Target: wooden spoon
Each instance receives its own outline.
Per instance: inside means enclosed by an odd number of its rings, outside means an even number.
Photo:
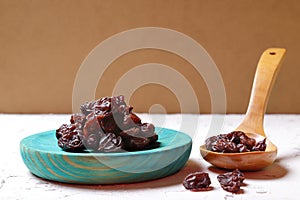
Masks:
[[[245,132],[248,136],[256,139],[256,141],[261,141],[266,137],[263,126],[264,116],[266,109],[269,96],[285,54],[286,50],[282,48],[270,48],[264,51],[259,61],[254,79],[251,95],[247,111],[241,124],[235,129],[237,130]],[[267,147],[265,151],[257,151],[238,153],[220,153],[207,150],[204,144],[200,148],[200,152],[203,158],[208,162],[217,167],[228,169],[238,169],[246,171],[253,171],[262,169],[272,164],[276,158],[277,152],[277,148],[270,140],[266,139]]]

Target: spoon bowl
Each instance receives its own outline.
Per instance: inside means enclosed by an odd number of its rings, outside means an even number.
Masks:
[[[208,162],[217,167],[227,169],[238,169],[244,171],[256,171],[264,168],[270,165],[275,161],[277,153],[277,148],[270,140],[266,139],[267,147],[265,151],[257,151],[238,153],[222,153],[210,151],[206,149],[205,145],[201,145],[200,150],[202,157]],[[244,133],[249,137],[256,139],[258,141],[265,139],[261,135],[252,133]]]
[[[251,95],[247,111],[242,122],[235,130],[238,131],[242,131],[249,137],[253,138],[257,141],[262,141],[265,137],[267,146],[265,151],[256,151],[237,153],[223,153],[207,150],[205,144],[200,146],[200,152],[202,157],[208,162],[217,167],[227,169],[237,169],[245,171],[255,171],[260,170],[270,165],[275,161],[277,154],[277,148],[266,136],[263,126],[264,116],[270,93],[277,75],[285,54],[286,50],[282,48],[270,48],[264,51],[259,61],[254,79]]]

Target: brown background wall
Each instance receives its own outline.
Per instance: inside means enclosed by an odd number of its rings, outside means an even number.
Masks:
[[[212,0],[208,1],[198,0],[129,0],[125,1],[119,0],[112,1],[90,0],[33,0],[29,1],[17,0],[0,0],[0,112],[11,113],[68,113],[72,111],[72,91],[76,73],[84,59],[92,49],[102,41],[115,34],[129,29],[141,27],[160,27],[172,29],[186,34],[202,45],[212,57],[219,69],[224,81],[227,98],[227,113],[244,113],[246,109],[257,62],[263,50],[269,47],[283,47],[287,49],[287,56],[279,74],[271,95],[267,112],[272,113],[300,113],[300,80],[299,76],[300,72],[300,1],[294,0],[268,0],[262,1],[246,0],[242,1],[236,0]],[[145,63],[161,63],[176,69],[188,79],[197,95],[201,113],[210,113],[210,98],[205,84],[200,76],[196,76],[191,65],[183,59],[171,53],[153,49],[148,49],[131,52],[121,57],[110,65],[103,78],[99,82],[96,97],[111,95],[113,85],[123,73],[135,66]],[[169,91],[167,87],[160,87],[153,85],[140,87],[130,98],[130,102],[138,112],[148,112],[152,104],[161,104],[169,113],[181,112],[176,96]]]

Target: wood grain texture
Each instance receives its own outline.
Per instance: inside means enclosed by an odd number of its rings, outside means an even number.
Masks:
[[[23,161],[30,171],[37,176],[49,180],[67,183],[88,184],[104,184],[127,183],[137,182],[156,179],[171,175],[178,171],[184,166],[188,159],[191,151],[192,141],[190,137],[186,134],[168,129],[159,129],[158,131],[160,146],[154,149],[134,152],[106,153],[73,153],[62,151],[57,145],[57,141],[55,137],[55,131],[49,131],[33,135],[23,139],[20,145],[20,149]]]
[[[236,129],[236,131],[244,131],[248,137],[254,138],[257,142],[263,140],[266,136],[263,125],[265,113],[271,91],[284,58],[286,51],[284,48],[269,48],[263,52],[258,63],[256,73],[254,79],[249,105],[245,116],[242,122]],[[229,169],[237,169],[250,171],[255,170],[260,170],[270,165],[275,161],[277,154],[277,148],[268,138],[266,141],[267,147],[265,151],[259,151],[236,153],[220,153],[207,150],[205,145],[200,145],[200,153],[205,160],[218,167]]]
[[[269,97],[281,66],[284,60],[286,49],[282,48],[269,48],[263,52],[258,63],[253,83],[252,90],[248,107],[244,120],[242,122],[236,129],[237,130],[243,131],[247,133],[256,133],[266,137],[265,132],[263,126],[264,120],[264,116],[268,103]]]

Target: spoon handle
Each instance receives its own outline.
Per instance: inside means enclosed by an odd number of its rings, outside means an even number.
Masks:
[[[271,91],[285,54],[286,50],[282,48],[270,48],[265,50],[261,56],[257,67],[252,88],[251,95],[249,103],[246,114],[243,121],[236,130],[239,130],[250,133],[256,133],[261,135],[265,137],[263,126],[264,116]]]

